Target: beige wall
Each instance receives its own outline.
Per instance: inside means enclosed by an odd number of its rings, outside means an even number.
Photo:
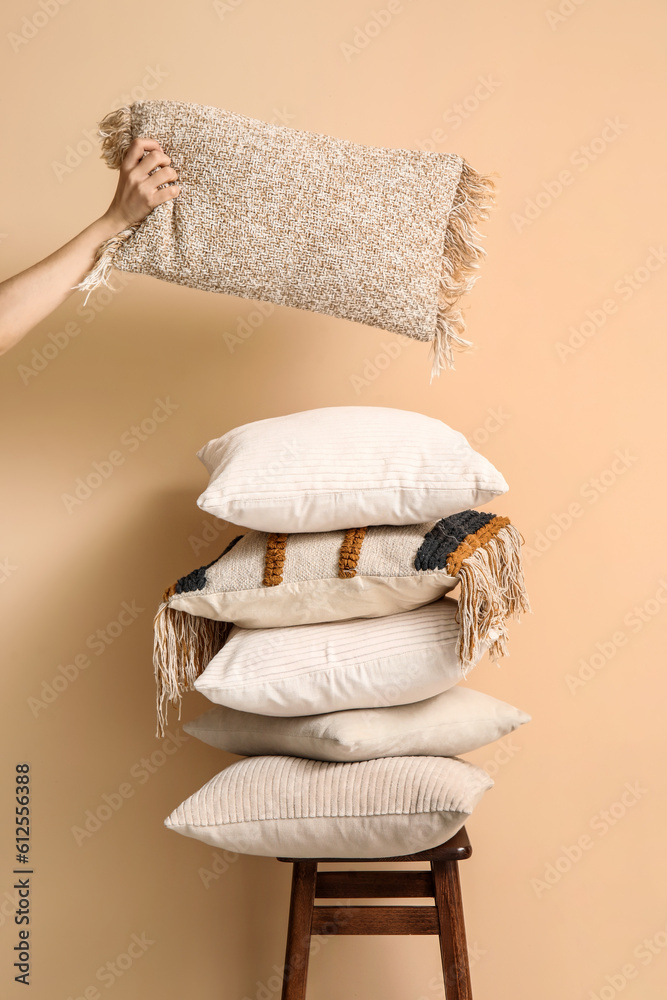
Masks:
[[[662,999],[667,975],[667,918],[664,884],[664,609],[667,596],[663,511],[665,326],[657,308],[667,272],[662,244],[665,7],[657,0],[562,0],[547,2],[463,3],[405,0],[364,48],[359,30],[388,3],[232,0],[227,4],[55,1],[22,0],[3,9],[1,277],[49,253],[106,209],[116,183],[85,136],[126,94],[206,103],[371,144],[414,147],[427,140],[499,176],[498,210],[486,227],[488,258],[468,309],[469,332],[479,349],[429,387],[427,350],[379,331],[278,307],[232,352],[225,337],[259,315],[255,304],[132,277],[113,295],[75,296],[1,361],[3,512],[0,547],[4,653],[2,811],[11,817],[13,763],[27,758],[34,773],[33,990],[35,998],[138,997],[268,1000],[283,956],[289,872],[271,859],[217,859],[218,874],[206,888],[199,873],[213,865],[213,849],[165,832],[162,817],[231,759],[193,741],[155,760],[151,617],[164,586],[218,554],[231,529],[194,552],[206,523],[194,502],[206,478],[193,453],[205,440],[245,421],[322,405],[369,404],[421,410],[465,431],[506,475],[512,490],[500,506],[521,528],[529,545],[527,573],[535,614],[513,629],[510,661],[478,667],[470,684],[531,711],[535,721],[511,739],[470,756],[491,768],[497,781],[469,825],[476,853],[462,871],[476,1000]],[[437,947],[433,938],[328,940],[313,959],[309,999],[436,1000],[441,996]],[[12,981],[12,826],[8,817],[2,827],[0,978],[4,996],[24,995]],[[89,498],[68,513],[61,497],[118,447],[126,460]],[[77,845],[73,831],[123,785],[128,796],[96,832]],[[96,971],[126,951],[133,933],[154,942],[118,977]],[[116,620],[124,602],[143,609],[108,646],[95,645],[95,633]],[[176,407],[142,442],[129,430],[151,415],[158,398]],[[42,709],[32,701],[72,663],[68,684]],[[370,365],[390,342],[404,350],[375,378]],[[53,335],[64,346],[37,372],[38,357]],[[560,358],[559,347],[588,323],[577,347]],[[204,699],[190,695],[183,717],[202,711]]]

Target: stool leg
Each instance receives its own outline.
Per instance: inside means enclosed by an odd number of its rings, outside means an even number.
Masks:
[[[440,944],[446,995],[447,1000],[472,1000],[472,993],[458,865],[457,861],[432,861],[431,865],[433,876],[435,901],[439,919],[440,931]]]
[[[317,872],[317,861],[311,862],[294,862],[288,927],[282,1000],[306,1000],[306,986]]]

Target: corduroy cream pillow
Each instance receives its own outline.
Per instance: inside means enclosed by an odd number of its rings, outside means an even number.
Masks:
[[[210,442],[197,453],[211,476],[208,487],[198,500],[200,508],[236,525],[262,531],[279,532],[322,532],[347,528],[352,523],[368,525],[399,525],[420,524],[489,502],[508,490],[507,483],[491,463],[472,448],[463,435],[439,420],[420,413],[386,407],[364,406],[340,406],[315,409],[252,422],[236,428]]]
[[[347,762],[390,756],[456,756],[470,752],[505,736],[530,720],[530,716],[511,705],[478,691],[458,685],[433,697],[414,703],[375,708],[340,711],[297,717],[269,717],[218,705],[183,726],[185,731],[213,747],[242,756],[273,754],[295,756],[319,760]]]
[[[469,346],[462,336],[464,325],[456,300],[472,286],[482,254],[475,226],[492,201],[492,183],[455,154],[369,147],[315,133],[269,124],[216,108],[175,101],[139,101],[108,114],[100,124],[104,160],[117,169],[134,137],[157,139],[179,173],[180,196],[156,207],[145,220],[101,244],[92,270],[79,287],[87,291],[107,282],[112,266],[195,288],[266,301],[346,318],[434,344],[434,373],[452,362],[452,346]]]
[[[271,628],[396,614],[429,604],[460,584],[457,655],[464,673],[477,660],[477,643],[488,642],[492,658],[505,655],[508,619],[529,609],[521,563],[521,537],[508,518],[470,509],[436,522],[407,526],[377,526],[319,533],[274,534],[252,531],[235,539],[217,559],[181,578],[166,590],[155,618],[154,664],[158,691],[159,727],[163,726],[166,701],[179,705],[182,691],[192,689],[193,682],[226,641],[231,623],[250,629]]]
[[[404,613],[375,618],[266,629],[231,629],[227,641],[194,683],[196,689],[214,703],[267,716],[294,716],[417,702],[450,688],[461,679],[462,670],[457,651],[460,631],[457,602],[448,597]],[[478,643],[472,667],[486,650],[486,642]]]
[[[423,851],[445,842],[461,828],[493,780],[480,768],[458,759],[437,757],[391,757],[355,763],[330,763],[283,756],[262,756],[243,759],[224,770],[176,808],[165,821],[167,828],[225,850],[261,856],[382,858]]]

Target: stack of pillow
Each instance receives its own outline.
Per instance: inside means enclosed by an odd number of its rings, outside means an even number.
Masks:
[[[422,414],[377,407],[341,407],[313,410],[245,425],[209,442],[198,454],[211,475],[200,508],[249,531],[233,540],[216,560],[182,578],[167,590],[155,620],[155,669],[158,692],[158,732],[163,732],[168,702],[180,706],[183,691],[196,688],[216,706],[184,728],[210,745],[246,757],[222,771],[176,809],[165,822],[170,829],[232,851],[271,856],[375,858],[417,852],[444,842],[460,828],[492,781],[484,771],[457,757],[503,736],[529,720],[525,713],[460,683],[488,649],[493,659],[506,654],[507,620],[528,609],[520,558],[521,537],[508,518],[474,509],[508,490],[504,479],[456,430]],[[458,601],[446,595],[459,586]]]

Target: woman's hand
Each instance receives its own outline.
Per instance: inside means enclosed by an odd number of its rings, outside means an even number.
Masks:
[[[121,166],[117,188],[113,201],[104,216],[118,225],[118,232],[142,221],[156,206],[174,198],[180,193],[180,187],[176,182],[179,176],[171,164],[171,159],[164,152],[156,140],[141,138],[132,140]]]
[[[121,165],[117,189],[110,206],[104,214],[70,241],[43,260],[0,283],[0,354],[5,353],[37,324],[68,298],[92,266],[98,247],[109,238],[140,222],[158,205],[178,196],[181,187],[176,182],[178,175],[158,142],[152,139],[134,139]]]

